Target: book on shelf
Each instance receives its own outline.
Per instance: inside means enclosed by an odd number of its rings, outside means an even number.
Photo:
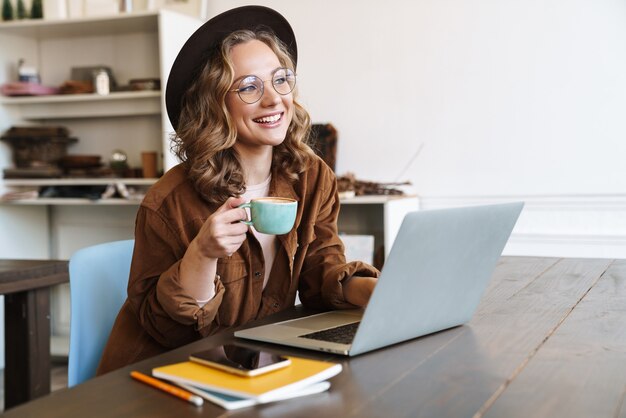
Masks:
[[[225,395],[252,400],[259,404],[287,398],[291,396],[302,396],[294,394],[318,383],[323,382],[341,372],[342,368],[341,364],[295,357],[290,357],[291,365],[259,376],[251,377],[241,376],[210,367],[188,361],[155,368],[152,371],[153,376],[171,381],[175,383]]]

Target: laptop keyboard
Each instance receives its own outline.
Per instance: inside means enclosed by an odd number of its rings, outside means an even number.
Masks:
[[[344,344],[351,344],[360,322],[356,322],[350,324],[344,325],[307,334],[301,335],[298,337]]]

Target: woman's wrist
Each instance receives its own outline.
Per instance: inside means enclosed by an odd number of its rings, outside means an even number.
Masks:
[[[217,261],[217,258],[207,253],[203,249],[199,244],[197,237],[190,242],[190,244],[187,249],[185,256],[189,255],[195,262],[204,262],[213,260]]]
[[[180,280],[182,287],[186,289],[188,293],[198,301],[211,299],[215,293],[215,277],[217,273],[217,259],[203,255],[192,240],[181,262],[180,271]]]

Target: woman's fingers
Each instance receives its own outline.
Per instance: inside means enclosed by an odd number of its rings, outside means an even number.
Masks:
[[[214,214],[211,218],[215,218],[217,222],[233,223],[238,221],[247,219],[247,213],[244,208],[239,208],[240,205],[246,201],[242,198],[230,197]]]
[[[244,208],[234,208],[220,213],[215,215],[215,218],[221,222],[228,223],[232,223],[247,219],[247,214]]]
[[[238,207],[245,199],[231,197],[212,215],[206,221],[197,237],[204,253],[217,258],[231,255],[238,250],[241,245],[246,238],[246,233],[249,229],[248,225],[239,221],[247,219],[247,215],[246,210]]]
[[[210,219],[211,224],[211,228],[215,233],[216,236],[222,236],[241,235],[246,233],[248,229],[248,225],[240,221],[245,219],[246,215],[244,209],[233,209],[219,214]]]

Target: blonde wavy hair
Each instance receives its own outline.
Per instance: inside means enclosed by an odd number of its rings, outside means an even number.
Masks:
[[[238,155],[234,148],[237,137],[237,130],[226,107],[225,100],[234,80],[234,71],[230,54],[234,46],[254,40],[258,40],[268,45],[277,56],[282,66],[294,69],[294,64],[285,45],[272,33],[265,31],[238,30],[232,33],[223,40],[220,49],[209,58],[198,76],[184,94],[177,132],[173,138],[172,150],[187,167],[188,174],[199,194],[208,202],[222,204],[229,196],[240,196],[245,190],[245,177]],[[304,172],[314,153],[307,144],[311,123],[309,113],[296,101],[297,87],[293,92],[294,113],[284,141],[273,149],[272,171],[281,173],[293,182],[297,181],[300,173]]]

